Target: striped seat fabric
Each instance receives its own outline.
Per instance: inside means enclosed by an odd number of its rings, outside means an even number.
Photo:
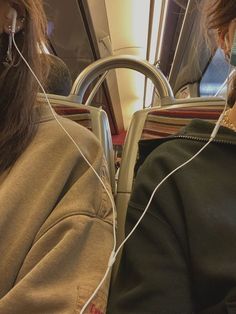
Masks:
[[[80,124],[88,129],[92,131],[92,127],[91,116],[90,111],[87,109],[78,108],[74,107],[59,105],[54,105],[53,107],[56,113],[62,116],[70,119]]]
[[[210,105],[212,106],[180,108],[172,109],[167,109],[151,110],[147,115],[142,134],[140,139],[149,139],[160,138],[164,137],[169,136],[178,132],[180,128],[181,128],[188,124],[191,120],[195,118],[202,119],[209,121],[214,122],[218,119],[222,111],[222,106],[214,106]]]

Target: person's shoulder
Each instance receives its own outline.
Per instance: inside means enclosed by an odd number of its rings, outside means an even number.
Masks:
[[[137,208],[143,210],[146,206],[151,195],[154,190],[162,180],[176,168],[182,164],[190,158],[193,154],[192,152],[197,149],[193,147],[197,144],[194,141],[185,139],[177,138],[172,138],[165,142],[160,143],[157,147],[152,150],[143,162],[138,168],[130,201],[130,207]],[[169,180],[163,185],[165,186],[161,188],[162,194],[164,190],[165,192],[164,198],[166,199],[172,194],[174,185],[170,184],[174,180]]]
[[[174,163],[178,162],[179,159],[183,159],[188,152],[192,149],[193,146],[195,146],[195,141],[179,138],[171,138],[173,139],[169,139],[166,141],[161,143],[148,154],[143,162],[142,168],[143,167],[145,168],[152,167],[157,163],[161,163],[163,166],[163,163]]]
[[[34,142],[37,143],[45,143],[50,150],[55,152],[58,151],[69,151],[73,154],[77,155],[80,149],[87,157],[95,158],[95,155],[102,151],[100,142],[99,142],[98,138],[94,135],[92,131],[81,125],[76,122],[64,117],[56,115],[57,121],[53,115],[48,114],[43,116],[40,121],[39,126]],[[79,149],[75,146],[77,145]]]
[[[60,123],[60,126],[56,120],[52,120],[52,131],[55,135],[54,136],[62,143],[75,145],[75,144],[71,142],[74,142],[81,147],[83,147],[87,151],[91,149],[91,150],[95,150],[100,148],[100,143],[98,139],[92,131],[76,122],[64,117],[59,117],[58,119]]]
[[[158,162],[161,160],[165,160],[167,162],[177,163],[182,160],[184,160],[192,154],[196,153],[197,149],[204,145],[204,143],[208,141],[211,133],[214,127],[214,125],[205,121],[197,120],[197,119],[192,121],[177,133],[171,136],[164,138],[157,139],[145,141],[141,141],[139,145],[139,154],[142,159],[140,164],[146,163],[147,164]]]
[[[98,142],[98,140],[97,138],[92,131],[86,127],[82,125],[77,122],[65,117],[58,117],[59,121],[65,129],[71,135],[77,136],[79,135],[81,139],[84,137],[87,143],[88,140],[89,141]],[[54,122],[54,128],[57,129],[58,122],[55,119]]]

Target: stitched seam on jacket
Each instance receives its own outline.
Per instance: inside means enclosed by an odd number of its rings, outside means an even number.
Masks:
[[[150,209],[148,209],[144,216],[145,218],[146,214],[152,215],[151,216],[154,218],[159,221],[163,224],[167,226],[170,231],[171,229],[171,232],[175,234],[175,230],[165,221],[158,216],[153,214],[153,213],[148,210]],[[145,208],[143,208],[138,206],[137,207],[135,203],[131,202],[129,203],[131,208],[141,213],[142,214]]]
[[[108,220],[104,219],[101,218],[101,217],[91,214],[86,213],[88,212],[73,212],[72,213],[65,215],[56,220],[55,222],[50,225],[38,236],[35,237],[37,238],[33,241],[32,246],[38,242],[41,238],[43,236],[51,229],[57,225],[59,223],[68,218],[75,216],[84,216],[97,219],[112,226],[112,222]]]
[[[108,202],[110,205],[109,209],[113,210],[112,209],[112,204],[110,198],[107,193],[107,191],[108,191],[110,193],[111,197],[113,197],[112,192],[110,188],[110,186],[107,179],[106,172],[107,171],[106,163],[104,155],[103,156],[103,163],[100,170],[100,177],[104,184],[107,190],[105,190],[104,186],[102,186],[102,195],[100,204],[98,212],[101,212],[101,215],[104,215],[103,211],[104,205],[105,204]],[[112,214],[113,216],[113,213]]]

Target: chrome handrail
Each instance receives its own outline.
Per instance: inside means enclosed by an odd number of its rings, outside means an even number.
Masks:
[[[119,55],[115,56],[110,56],[96,61],[91,64],[84,69],[77,78],[74,83],[71,91],[70,96],[75,96],[78,102],[82,103],[84,95],[89,85],[100,75],[109,70],[119,68],[127,68],[138,71],[143,74],[152,81],[160,96],[162,101],[166,98],[173,99],[174,97],[171,87],[169,83],[166,78],[161,71],[147,61],[132,55]]]

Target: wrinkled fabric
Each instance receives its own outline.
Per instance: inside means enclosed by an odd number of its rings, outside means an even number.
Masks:
[[[235,182],[236,174],[236,133],[226,128],[221,127],[214,142],[209,145],[203,152],[190,163],[170,177],[159,189],[155,194],[146,214],[138,227],[124,246],[120,266],[116,280],[111,290],[108,309],[108,314],[190,314],[194,313],[209,314],[229,314],[236,313],[236,252],[235,248],[236,240],[236,186]],[[129,233],[144,211],[152,193],[159,182],[174,169],[189,159],[201,149],[209,138],[215,125],[203,121],[195,120],[177,135],[166,139],[146,141],[141,142],[139,155],[141,160],[127,212],[126,227],[126,235]]]
[[[111,203],[103,187],[74,145],[53,118],[48,108],[43,106],[40,115],[39,127],[36,136],[12,168],[0,175],[0,314],[7,314],[55,314],[79,313],[82,307],[91,295],[104,275],[113,244]],[[58,117],[60,121],[69,133],[75,140],[84,154],[102,178],[106,186],[110,191],[108,172],[101,147],[94,135],[88,130],[69,120]],[[108,279],[87,309],[87,313],[93,313],[91,309],[96,309],[98,313],[105,313],[109,281]]]

